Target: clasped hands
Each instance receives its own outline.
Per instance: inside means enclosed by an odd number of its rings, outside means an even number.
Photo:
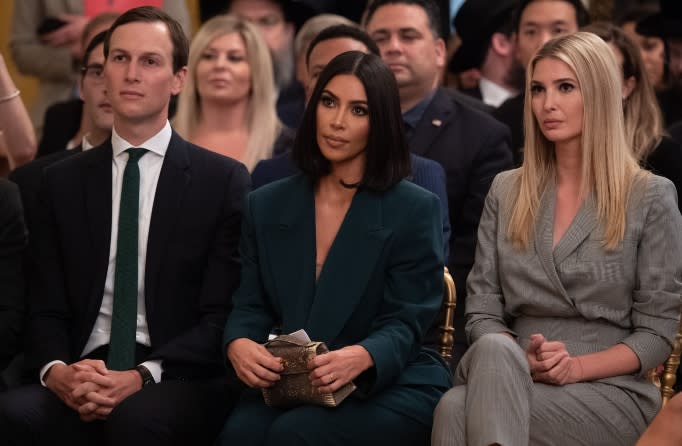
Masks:
[[[530,343],[526,351],[526,354],[530,368],[531,376],[534,382],[540,382],[560,386],[578,382],[583,379],[583,370],[581,361],[579,357],[571,356],[568,352],[563,342],[557,341],[547,341],[542,334],[534,334],[530,336]]]
[[[317,388],[320,393],[332,393],[355,378],[373,365],[373,361],[365,348],[358,345],[352,345],[314,357],[307,366],[310,371],[309,378],[313,386]],[[284,369],[281,358],[273,356],[264,346],[246,338],[242,338],[232,341],[228,346],[227,355],[241,381],[253,388],[265,388],[270,387],[280,380],[280,374]]]
[[[140,375],[136,370],[120,371],[108,370],[102,360],[85,359],[69,365],[55,364],[49,370],[49,374],[45,380],[47,387],[57,395],[65,404],[79,413],[80,418],[84,421],[105,420],[115,407],[128,396],[142,388],[142,380]]]

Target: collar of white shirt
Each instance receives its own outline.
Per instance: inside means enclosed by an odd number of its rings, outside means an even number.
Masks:
[[[125,140],[117,133],[115,128],[112,129],[112,135],[111,140],[114,157],[118,157],[131,147],[139,147],[155,153],[164,158],[172,135],[172,130],[169,122],[167,120],[165,126],[156,134],[139,145],[133,145]]]
[[[514,95],[514,93],[487,79],[482,77],[479,81],[479,86],[483,102],[494,107],[498,107],[505,101]]]

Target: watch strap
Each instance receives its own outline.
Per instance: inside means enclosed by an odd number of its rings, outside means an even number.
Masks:
[[[155,384],[155,381],[153,376],[149,370],[148,368],[143,365],[138,365],[134,368],[140,375],[142,379],[142,387],[144,387],[151,384]]]

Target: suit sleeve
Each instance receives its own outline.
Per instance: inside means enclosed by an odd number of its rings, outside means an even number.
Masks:
[[[239,287],[233,296],[233,303],[234,307],[225,326],[223,338],[223,354],[230,342],[238,338],[247,338],[261,343],[267,341],[267,336],[274,323],[273,310],[266,300],[260,270],[256,233],[251,203],[253,197],[253,193],[246,201],[239,252],[242,262],[241,279]]]
[[[410,359],[416,355],[421,347],[422,338],[431,324],[441,304],[443,290],[442,225],[438,200],[434,195],[428,198],[416,200],[410,212],[405,216],[403,226],[397,230],[395,242],[390,252],[382,303],[366,338],[358,343],[368,351],[374,362],[374,368],[358,377],[364,391],[369,394],[381,391],[396,380]]]
[[[499,220],[499,208],[500,204],[497,194],[498,177],[494,182],[486,199],[478,231],[478,242],[475,257],[475,262],[467,281],[468,293],[465,312],[467,320],[465,329],[468,341],[470,345],[485,334],[505,332],[512,333],[507,326],[504,317],[504,310],[505,302],[500,285],[499,279],[497,243]]]
[[[640,360],[642,373],[664,362],[670,352],[673,341],[678,329],[682,291],[682,218],[678,209],[676,192],[672,183],[654,177],[648,180],[657,182],[649,191],[648,200],[651,204],[647,213],[638,247],[636,288],[633,290],[631,316],[633,331],[623,342],[633,350]]]
[[[0,179],[0,290],[0,340],[0,371],[6,361],[10,360],[17,350],[20,342],[24,305],[24,278],[22,272],[22,263],[27,240],[21,205],[18,190],[14,184]]]
[[[69,363],[73,360],[69,344],[73,329],[71,307],[67,297],[63,267],[64,261],[60,251],[60,244],[56,230],[57,224],[53,208],[54,203],[50,193],[56,189],[51,183],[52,177],[48,168],[42,176],[35,208],[35,221],[31,223],[31,232],[29,240],[29,251],[35,267],[31,272],[29,292],[30,309],[26,334],[26,348],[27,368],[38,370],[53,359]]]

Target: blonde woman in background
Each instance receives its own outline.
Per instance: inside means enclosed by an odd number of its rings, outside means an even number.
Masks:
[[[190,46],[187,81],[179,97],[177,112],[172,125],[179,134],[193,143],[242,162],[251,171],[258,161],[272,157],[275,144],[282,131],[282,126],[276,114],[275,103],[276,98],[270,53],[266,44],[255,27],[246,21],[233,16],[221,15],[210,19],[199,29]]]
[[[644,62],[636,45],[623,30],[608,22],[595,22],[582,30],[593,33],[609,44],[620,66],[623,77],[623,107],[627,142],[634,152],[635,157],[642,167],[671,180],[679,193],[682,187],[682,147],[672,139],[664,135],[663,118],[646,70]]]

